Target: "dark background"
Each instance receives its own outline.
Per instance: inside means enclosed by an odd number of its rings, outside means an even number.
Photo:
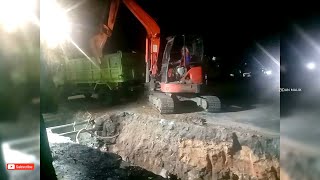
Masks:
[[[279,41],[280,29],[278,7],[269,2],[253,3],[216,2],[200,0],[201,1],[185,1],[177,0],[173,1],[165,0],[137,0],[137,3],[155,19],[160,27],[162,40],[169,35],[192,34],[197,34],[203,36],[205,45],[205,54],[209,56],[216,56],[226,58],[225,62],[231,64],[237,62],[248,53],[251,49],[255,49],[255,40],[267,47],[272,46]],[[107,45],[106,51],[125,50],[133,50],[144,53],[145,48],[145,37],[146,33],[144,28],[140,23],[123,4],[121,4],[115,26],[113,35]],[[104,7],[107,7],[107,1],[87,1],[69,13],[74,14],[78,17],[74,22],[78,22],[76,29],[80,32],[74,32],[74,39],[86,49],[86,40],[91,34],[96,31],[98,24],[102,22],[104,11]]]
[[[283,18],[281,38],[281,72],[280,76],[281,80],[281,87],[288,88],[301,88],[302,92],[287,92],[281,93],[281,113],[282,117],[289,116],[293,113],[301,111],[307,111],[314,110],[316,113],[320,104],[320,99],[318,98],[320,94],[320,89],[319,87],[320,81],[319,77],[320,73],[319,69],[320,59],[320,53],[319,49],[320,41],[320,21],[319,11],[315,9],[315,4],[306,3],[304,4],[297,5],[293,8],[290,8],[290,13],[286,13],[282,16]],[[305,67],[308,62],[313,62],[316,64],[316,68],[312,72]],[[298,27],[314,44],[313,44],[302,35],[296,27]]]
[[[316,62],[319,55],[316,49],[312,48],[294,29],[292,25],[297,24],[317,42],[319,38],[319,28],[320,22],[316,4],[300,3],[282,3],[270,1],[248,2],[243,1],[239,2],[211,1],[200,0],[196,1],[185,1],[177,0],[173,1],[165,0],[137,0],[137,3],[155,19],[160,27],[162,39],[170,35],[189,34],[195,34],[202,35],[204,39],[205,50],[205,54],[209,57],[215,56],[219,58],[221,66],[220,71],[228,74],[234,67],[239,66],[244,62],[255,64],[255,69],[259,63],[274,70],[280,69],[257,47],[256,42],[260,44],[274,57],[281,62],[281,76],[281,87],[296,88],[303,88],[303,92],[316,95],[317,91],[313,92],[308,92],[320,83],[316,78],[320,73],[311,73],[306,70],[305,63],[312,57]],[[145,38],[146,32],[144,28],[140,23],[123,4],[121,4],[115,26],[113,35],[107,43],[105,50],[107,52],[111,52],[119,50],[128,51],[134,50],[143,54],[145,50]],[[73,36],[74,40],[85,50],[90,54],[87,47],[89,38],[97,31],[98,24],[106,20],[105,11],[108,4],[107,1],[91,0],[93,1],[86,1],[69,12],[70,16],[78,17],[73,19],[75,30]],[[281,100],[287,108],[291,104],[295,104],[291,101],[304,93],[281,93]],[[80,3],[78,1],[68,1],[70,7]],[[162,48],[166,42],[162,42]],[[253,59],[258,59],[258,63]]]

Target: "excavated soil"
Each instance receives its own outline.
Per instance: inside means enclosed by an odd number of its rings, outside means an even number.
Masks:
[[[132,166],[138,166],[152,172],[154,172],[143,177],[154,178],[160,178],[154,174],[160,175],[164,178],[193,180],[198,179],[209,180],[213,179],[224,180],[244,180],[242,179],[276,180],[280,179],[279,150],[279,138],[272,138],[261,135],[239,127],[226,127],[218,125],[206,124],[205,120],[195,116],[182,119],[162,119],[156,116],[146,114],[130,113],[117,113],[100,115],[96,118],[95,122],[104,122],[104,136],[111,136],[119,134],[117,137],[97,142],[95,138],[86,133],[80,134],[79,139],[81,145],[73,144],[72,145],[52,146],[58,159],[70,159],[61,161],[55,160],[55,167],[58,172],[63,171],[66,175],[65,169],[69,169],[73,173],[68,175],[70,177],[79,177],[73,172],[79,172],[73,170],[73,165],[80,164],[82,169],[90,168],[88,170],[80,172],[91,178],[99,179],[103,174],[110,173],[107,177],[118,177],[118,179],[125,179],[129,177],[128,175],[120,175],[116,173],[127,173],[129,172],[121,169],[119,172],[110,170],[119,165],[120,161],[124,161]],[[142,174],[145,172],[140,170],[137,174]],[[70,154],[66,155],[69,150],[72,150]],[[100,146],[96,149],[91,149],[98,146]],[[85,148],[83,145],[90,146]],[[105,166],[103,162],[108,163]],[[84,173],[90,170],[90,173]]]
[[[320,176],[320,155],[318,152],[314,152],[302,149],[305,146],[301,144],[300,143],[298,147],[291,144],[285,143],[287,144],[283,143],[281,145],[281,177],[280,175],[281,180],[318,180]]]
[[[122,160],[121,156],[114,153],[106,152],[101,152],[100,150],[87,147],[88,146],[72,143],[51,143],[51,148],[53,155],[53,163],[57,176],[59,180],[78,180],[99,179],[112,180],[129,179],[133,179],[150,180],[148,179],[160,180],[164,179],[162,177],[144,169],[136,166],[130,166],[129,164]]]

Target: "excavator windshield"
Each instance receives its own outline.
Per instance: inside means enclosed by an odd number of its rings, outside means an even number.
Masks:
[[[178,61],[185,57],[185,61],[189,61],[191,62],[186,62],[187,64],[193,62],[191,63],[198,62],[202,62],[203,56],[203,41],[200,37],[194,36],[187,36],[184,35],[180,36],[175,36],[174,38],[174,42],[169,40],[165,49],[164,54],[170,54],[170,60],[171,62]],[[166,62],[166,56],[163,56],[163,61],[161,62]],[[170,46],[167,45],[171,44],[170,45]],[[186,59],[189,58],[191,59]]]
[[[203,57],[204,50],[202,38],[195,36],[189,35],[191,36],[180,35],[182,36],[168,37],[167,39],[167,43],[163,53],[162,61],[161,74],[162,82],[167,82],[167,75],[170,64],[172,66],[182,66],[188,68],[189,66],[201,64]]]
[[[203,58],[204,51],[204,47],[202,38],[196,38],[192,43],[192,50],[191,55],[198,58],[198,60],[202,62]]]

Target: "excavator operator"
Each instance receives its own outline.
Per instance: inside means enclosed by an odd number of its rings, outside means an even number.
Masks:
[[[181,57],[178,61],[174,62],[173,62],[170,64],[174,66],[175,64],[176,66],[179,65],[180,67],[184,67],[183,66],[187,68],[189,66],[191,59],[190,53],[188,48],[185,46],[184,45],[181,49]]]
[[[181,51],[182,56],[181,60],[181,64],[179,65],[184,66],[185,66],[187,69],[190,63],[191,58],[189,50],[186,46],[184,46]]]

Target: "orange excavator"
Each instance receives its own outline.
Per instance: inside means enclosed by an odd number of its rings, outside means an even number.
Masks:
[[[161,69],[158,68],[158,64],[160,45],[160,28],[153,18],[145,11],[133,0],[110,0],[107,22],[102,25],[100,32],[93,37],[90,42],[90,46],[93,53],[98,62],[103,55],[103,49],[108,39],[112,34],[118,11],[121,2],[128,8],[135,17],[139,20],[146,30],[147,34],[146,39],[146,52],[145,56],[146,68],[146,82],[149,88],[149,101],[159,110],[161,114],[169,114],[175,112],[175,106],[176,102],[189,100],[196,102],[198,106],[209,112],[215,112],[219,111],[221,107],[221,103],[219,98],[215,96],[205,96],[201,95],[200,89],[203,83],[203,75],[201,63],[203,53],[202,42],[200,38],[194,38],[189,41],[189,37],[183,36],[176,36],[167,38],[167,43],[163,53],[162,53]]]

